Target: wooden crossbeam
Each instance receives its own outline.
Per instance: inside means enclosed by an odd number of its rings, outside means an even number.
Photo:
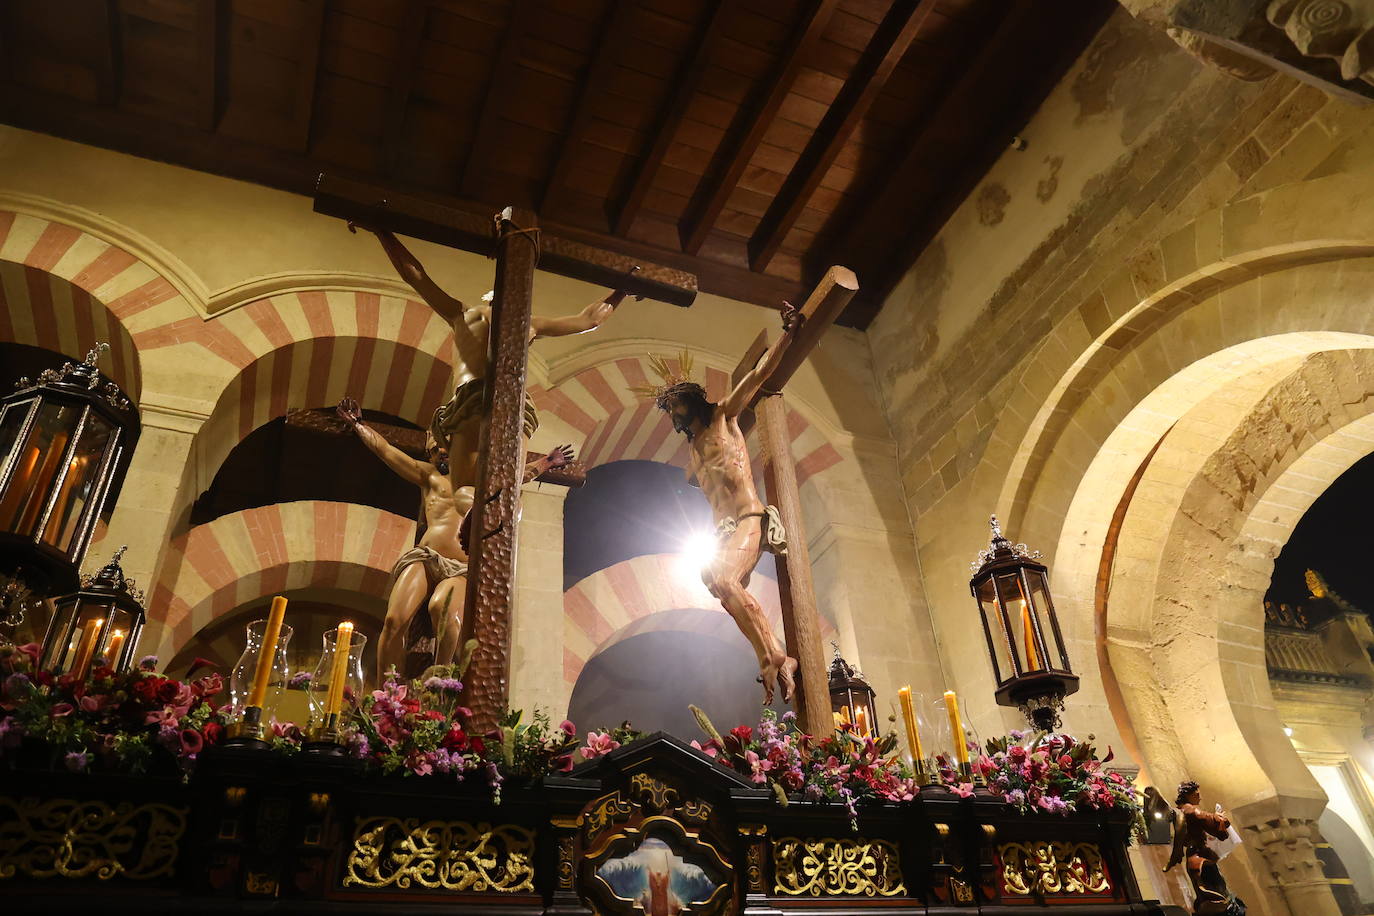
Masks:
[[[618,65],[612,51],[619,43],[629,38],[630,13],[636,4],[634,0],[610,0],[598,25],[598,38],[592,50],[590,60],[579,81],[580,89],[569,118],[560,136],[553,167],[538,196],[538,208],[545,211],[560,189],[566,188],[569,183],[574,151],[580,138],[586,134],[591,122],[592,102],[611,86]]]
[[[323,408],[291,408],[285,415],[285,424],[330,435],[354,436],[352,426],[341,419],[335,411]],[[414,429],[371,419],[364,421],[389,443],[414,458],[426,459],[426,431]],[[585,485],[588,469],[581,460],[575,460],[561,468],[547,471],[535,478],[535,482],[575,488]],[[530,451],[526,455],[526,464],[544,456],[543,453]]]
[[[228,63],[228,39],[230,8],[230,0],[204,0],[196,6],[195,38],[198,60],[196,95],[197,99],[196,122],[204,130],[213,131],[217,128],[225,106]]]
[[[303,14],[301,34],[301,56],[298,66],[291,132],[295,147],[303,152],[309,152],[315,103],[319,80],[320,58],[329,0],[308,0]]]
[[[95,62],[98,79],[97,97],[100,104],[108,106],[116,106],[122,94],[123,82],[123,26],[118,0],[103,0],[96,5],[97,16],[92,19],[91,25],[103,38],[99,46],[100,52]]]
[[[881,92],[888,79],[936,6],[936,0],[896,0],[879,26],[858,65],[828,110],[775,197],[749,242],[750,265],[755,271],[765,271],[820,183]]]
[[[427,0],[407,0],[396,48],[389,66],[389,89],[383,129],[383,169],[387,175],[394,175],[398,170],[402,153],[406,145],[404,132],[406,112],[418,69],[418,58],[424,36],[429,6]]]
[[[684,252],[695,255],[699,251],[792,88],[797,74],[819,40],[839,4],[838,0],[810,0],[804,16],[793,31],[770,80],[758,89],[756,102],[741,107],[728,133],[698,186],[698,190],[679,227]]]
[[[535,15],[535,0],[515,0],[511,7],[511,14],[492,60],[491,68],[484,87],[479,116],[462,165],[458,172],[457,191],[460,195],[469,193],[476,171],[484,157],[487,140],[501,107],[497,104],[502,83],[500,77],[503,72],[517,64],[517,50],[524,31]]]
[[[315,212],[356,221],[362,224],[494,257],[497,245],[492,211],[475,207],[459,209],[347,179],[321,175],[316,185]],[[696,296],[696,277],[689,273],[642,261],[549,233],[537,235],[539,269],[680,306],[689,306]]]
[[[623,236],[628,233],[661,166],[709,63],[724,39],[724,23],[731,6],[723,0],[708,0],[707,8],[693,41],[693,50],[674,74],[672,96],[660,112],[650,133],[652,142],[645,154],[638,159],[631,172],[622,193],[614,196],[622,202],[612,218],[613,233]]]

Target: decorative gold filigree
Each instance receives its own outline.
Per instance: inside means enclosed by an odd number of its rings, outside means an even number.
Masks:
[[[534,830],[513,825],[472,824],[459,821],[424,821],[415,818],[371,817],[356,820],[353,844],[345,869],[344,886],[405,889],[415,885],[427,888],[474,892],[517,893],[533,891],[531,858],[535,847]]]
[[[680,810],[683,820],[703,824],[709,821],[713,808],[710,803],[694,799],[690,799],[683,803]]]
[[[575,836],[566,834],[558,837],[558,861],[557,865],[558,883],[560,890],[575,891]]]
[[[1040,841],[1028,843],[1009,843],[999,846],[998,851],[1002,866],[1001,874],[1004,892],[1025,897],[1034,894],[1105,894],[1112,890],[1098,845],[1085,842]]]
[[[595,800],[587,809],[583,819],[585,827],[585,839],[588,844],[592,843],[599,835],[617,823],[629,817],[633,812],[633,806],[621,797],[619,790]]]
[[[118,875],[130,880],[146,880],[174,874],[180,840],[185,831],[187,809],[159,803],[139,804],[124,801],[112,807],[100,801],[0,797],[0,881],[20,875],[33,878],[97,878],[104,881]]]
[[[676,789],[645,773],[636,773],[631,776],[630,784],[632,795],[646,802],[652,808],[659,811],[665,811],[680,804],[680,797]]]
[[[889,897],[905,894],[897,850],[894,844],[883,840],[867,840],[783,837],[773,841],[774,892],[791,896],[874,896]]]

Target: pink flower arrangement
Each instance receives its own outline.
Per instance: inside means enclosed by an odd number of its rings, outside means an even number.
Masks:
[[[586,745],[578,750],[584,760],[590,760],[604,755],[620,747],[621,743],[617,741],[607,732],[600,732],[590,731],[586,737]]]

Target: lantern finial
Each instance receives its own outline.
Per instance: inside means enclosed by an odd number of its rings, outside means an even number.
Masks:
[[[1025,543],[1013,543],[1003,534],[999,520],[995,514],[990,516],[991,541],[988,548],[980,551],[975,559],[970,564],[971,571],[976,573],[991,561],[1018,558],[1033,560],[1041,559],[1041,551],[1031,551]]]

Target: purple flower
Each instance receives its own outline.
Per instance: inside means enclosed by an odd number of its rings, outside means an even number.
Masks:
[[[158,662],[158,656],[154,655],[147,655],[139,659],[138,666],[141,670],[148,671],[152,671],[156,669]]]
[[[803,798],[808,801],[813,802],[817,802],[821,800],[823,796],[823,791],[821,787],[814,782],[805,786],[803,793]]]
[[[794,722],[796,718],[796,713],[792,710],[787,710],[782,717],[782,721],[788,723]]]
[[[88,755],[83,751],[74,751],[66,754],[65,759],[65,764],[68,769],[73,772],[85,772],[88,766]]]
[[[1026,805],[1026,793],[1021,789],[1014,789],[1006,793],[1005,797],[1006,803],[1019,807]]]
[[[369,742],[366,736],[359,732],[355,732],[349,739],[348,744],[348,751],[354,757],[360,759],[367,758],[370,754],[370,747]]]
[[[299,671],[292,675],[288,681],[288,689],[304,689],[313,681],[313,674],[305,671]]]

